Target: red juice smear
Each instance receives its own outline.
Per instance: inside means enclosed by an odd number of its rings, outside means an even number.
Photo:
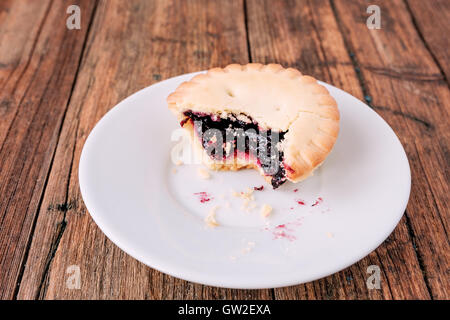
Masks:
[[[323,200],[320,196],[315,202],[316,203],[312,204],[312,207],[316,206],[323,202]]]
[[[197,195],[199,199],[200,202],[203,203],[207,202],[213,199],[207,192],[197,192],[199,193],[194,193],[194,195]]]
[[[262,185],[259,187],[254,187],[254,190],[258,191],[262,191],[264,188],[264,186]]]
[[[285,233],[287,232],[282,231],[278,231],[273,233],[274,237],[274,239],[278,239],[283,238],[290,240],[288,241],[292,241],[296,240],[296,237],[292,235]]]
[[[298,227],[302,225],[301,220],[302,222],[302,218],[283,224],[281,224],[273,228],[272,231],[273,238],[274,240],[281,239],[286,239],[290,241],[293,241],[297,239],[295,235],[293,233],[297,228]]]

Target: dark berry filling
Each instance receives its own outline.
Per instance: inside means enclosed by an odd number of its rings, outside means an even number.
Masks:
[[[187,117],[180,123],[182,126],[188,121],[192,122],[196,135],[202,139],[202,144],[210,157],[216,160],[224,160],[230,157],[242,157],[257,164],[267,176],[271,176],[271,183],[274,189],[277,188],[286,181],[286,170],[283,160],[283,152],[278,149],[278,143],[282,141],[286,132],[282,132],[271,130],[265,130],[259,127],[257,123],[247,116],[231,114],[226,118],[213,115],[187,111],[183,114]]]

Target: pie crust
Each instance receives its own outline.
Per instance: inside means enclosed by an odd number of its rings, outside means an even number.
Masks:
[[[277,147],[283,155],[282,164],[285,170],[286,179],[295,182],[305,179],[323,162],[333,147],[339,132],[339,113],[336,102],[324,86],[320,85],[313,77],[303,75],[296,69],[283,67],[277,64],[264,65],[255,63],[245,65],[231,64],[224,68],[213,68],[206,73],[195,76],[190,81],[182,83],[167,99],[169,109],[176,115],[181,125],[195,135],[193,121],[189,121],[189,114],[206,115],[221,119],[229,119],[231,115],[242,121],[252,121],[259,129],[283,133],[283,138]],[[254,162],[240,161],[238,157],[232,162],[208,157],[202,157],[207,166],[215,170],[235,170],[251,167],[259,170],[270,181],[270,177]],[[200,139],[194,139],[194,144],[201,152],[205,152]]]

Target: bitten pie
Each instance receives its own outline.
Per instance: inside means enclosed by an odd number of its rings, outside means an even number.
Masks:
[[[339,130],[339,113],[336,102],[325,88],[312,77],[303,75],[297,69],[285,68],[277,64],[264,65],[252,63],[245,65],[231,64],[224,68],[212,68],[207,73],[198,75],[180,85],[167,99],[169,109],[176,115],[182,126],[191,132],[195,146],[203,153],[203,162],[212,170],[237,170],[243,168],[256,168],[275,189],[286,181],[298,182],[308,177],[325,159],[335,143]]]

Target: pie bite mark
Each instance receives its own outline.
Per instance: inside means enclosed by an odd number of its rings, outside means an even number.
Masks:
[[[194,146],[206,155],[202,157],[204,164],[214,170],[237,170],[243,168],[256,168],[275,189],[288,180],[295,182],[305,179],[322,163],[333,147],[339,131],[339,112],[335,101],[324,87],[311,77],[302,75],[299,71],[291,68],[286,69],[276,64],[253,64],[241,65],[233,64],[223,68],[214,68],[203,74],[198,75],[180,85],[167,99],[169,108],[177,117],[182,127],[190,131],[193,138]]]

